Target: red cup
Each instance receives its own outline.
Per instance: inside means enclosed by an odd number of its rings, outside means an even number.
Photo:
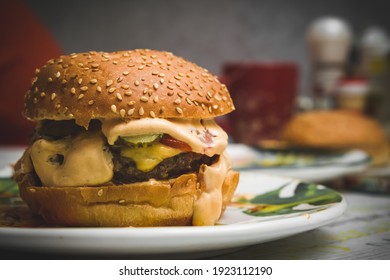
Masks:
[[[225,82],[233,99],[236,109],[233,113],[229,115],[229,120],[232,127],[232,135],[235,142],[253,145],[259,144],[263,140],[278,140],[280,131],[285,124],[292,116],[295,110],[297,92],[298,76],[298,68],[295,63],[287,62],[264,63],[262,62],[247,63],[237,62],[232,62],[224,64],[223,71],[223,82]]]

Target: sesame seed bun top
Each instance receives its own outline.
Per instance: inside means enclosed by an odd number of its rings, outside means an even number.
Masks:
[[[126,121],[139,118],[211,118],[231,112],[234,108],[233,102],[225,85],[220,83],[216,77],[197,65],[167,52],[143,49],[127,51],[120,51],[111,53],[99,52],[93,52],[73,54],[53,59],[36,72],[36,76],[32,79],[32,85],[25,97],[24,115],[29,119],[34,121],[46,119],[57,120],[75,119],[77,124],[87,127],[91,119],[106,119],[121,118]]]

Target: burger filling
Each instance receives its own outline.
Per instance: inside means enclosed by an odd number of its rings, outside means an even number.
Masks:
[[[187,173],[198,172],[202,165],[210,166],[218,161],[227,144],[227,137],[224,131],[212,120],[189,120],[141,119],[125,123],[121,121],[92,121],[88,130],[76,125],[73,120],[65,121],[55,121],[47,120],[39,123],[29,153],[36,175],[36,185],[55,186],[89,186],[107,184],[117,185],[145,181],[150,179],[163,180],[174,178]]]

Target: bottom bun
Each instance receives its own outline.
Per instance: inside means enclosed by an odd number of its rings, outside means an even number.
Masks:
[[[32,211],[40,216],[50,225],[94,227],[121,227],[180,226],[191,225],[194,211],[194,203],[200,194],[201,190],[197,174],[186,174],[177,178],[164,181],[151,180],[144,182],[120,185],[113,185],[88,187],[38,187],[28,184],[28,180],[23,180],[24,184],[19,185],[20,194],[22,198],[28,205]],[[239,173],[230,169],[226,177],[221,190],[223,199],[221,213],[222,213],[232,198],[238,183]]]

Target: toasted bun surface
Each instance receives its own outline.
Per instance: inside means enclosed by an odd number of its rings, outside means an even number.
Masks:
[[[24,116],[33,121],[45,119],[60,120],[75,119],[76,123],[87,128],[91,119],[103,119],[120,118],[127,120],[134,118],[158,117],[163,118],[211,118],[228,113],[235,109],[226,86],[220,83],[217,78],[204,69],[188,61],[167,52],[142,49],[128,51],[120,51],[111,53],[93,52],[73,54],[53,59],[36,72],[36,76],[32,79],[32,85],[25,97]]]
[[[372,119],[361,114],[340,110],[333,110],[331,111],[314,111],[298,114],[287,124],[282,133],[282,139],[286,141],[291,145],[299,147],[326,149],[361,149],[367,152],[372,157],[374,165],[380,165],[388,163],[390,158],[389,144],[386,133],[379,123]]]
[[[27,177],[23,180],[25,184],[20,185],[20,195],[29,206],[32,211],[39,215],[50,225],[97,227],[127,227],[132,226],[137,227],[160,226],[182,226],[191,225],[194,208],[194,200],[201,191],[196,174],[187,174],[168,181],[151,181],[123,185],[92,187],[35,187],[30,185]],[[230,170],[222,186],[223,204],[222,214],[232,197],[238,182],[239,173]]]

